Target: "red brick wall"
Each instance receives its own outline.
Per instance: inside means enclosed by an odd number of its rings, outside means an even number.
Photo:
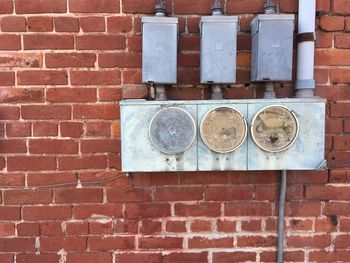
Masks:
[[[177,262],[276,262],[276,230],[279,181],[279,172],[237,172],[134,174],[105,184],[80,186],[78,181],[91,181],[110,178],[120,173],[120,127],[118,102],[124,98],[141,98],[147,96],[147,90],[141,83],[141,47],[140,16],[153,12],[154,0],[0,0],[0,259],[0,263],[21,262],[99,263],[124,262],[172,263]],[[294,262],[350,261],[350,163],[342,162],[350,160],[350,34],[350,2],[346,0],[319,0],[316,63],[317,95],[329,99],[327,115],[327,156],[331,170],[315,172],[289,172],[286,211],[286,247],[285,260]],[[199,36],[198,23],[201,15],[209,14],[212,0],[167,0],[168,12],[180,18],[179,85],[169,88],[169,97],[176,99],[205,99],[209,97],[209,90],[199,85]],[[264,0],[224,0],[226,13],[240,15],[240,31],[238,39],[238,84],[224,90],[226,98],[260,98],[263,88],[249,82],[250,52],[249,23],[256,13],[261,13]],[[297,12],[297,0],[279,0],[280,12]],[[278,97],[293,96],[293,83],[284,83],[277,87]],[[72,182],[74,186],[38,188],[32,186]]]

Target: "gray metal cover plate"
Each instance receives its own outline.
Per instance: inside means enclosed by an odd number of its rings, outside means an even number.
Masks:
[[[182,109],[178,107],[167,107],[169,108],[162,109],[154,115],[151,121],[149,129],[150,138],[155,147],[160,151],[166,154],[179,154],[185,152],[192,144],[195,138],[196,134],[196,128],[195,123],[192,117],[189,113]]]

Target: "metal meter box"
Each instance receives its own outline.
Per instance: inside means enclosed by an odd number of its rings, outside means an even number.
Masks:
[[[309,98],[307,99],[289,99],[261,100],[248,105],[248,117],[251,127],[250,135],[248,138],[248,170],[311,170],[320,169],[324,161],[325,147],[325,100],[317,98]]]
[[[121,109],[122,172],[199,171],[250,170],[314,170],[322,168],[324,162],[325,140],[325,100],[318,98],[294,98],[286,99],[233,100],[167,101],[126,100],[120,103]]]
[[[142,80],[144,83],[167,84],[176,84],[177,80],[177,58],[178,36],[178,18],[161,16],[156,16],[152,17],[142,17],[142,32],[143,36],[142,41]]]
[[[122,171],[127,172],[174,171],[197,171],[197,106],[193,103],[174,103],[163,101],[130,100],[121,102],[121,113],[122,159]]]
[[[200,71],[201,83],[206,84],[208,83],[227,84],[236,82],[236,60],[237,38],[237,29],[238,17],[234,16],[214,15],[210,16],[203,16],[200,23],[201,35],[201,46]]]
[[[251,61],[252,59],[251,80],[254,81],[287,81],[292,79],[293,40],[294,22],[294,15],[280,14],[261,14],[254,18],[254,19],[251,23],[252,45],[252,54]]]

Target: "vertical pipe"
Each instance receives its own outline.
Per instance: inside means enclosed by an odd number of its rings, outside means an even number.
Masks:
[[[312,97],[314,93],[315,84],[314,75],[314,66],[315,32],[316,1],[317,0],[299,0],[298,30],[298,34],[297,67],[296,95],[296,97]]]
[[[286,196],[287,178],[287,174],[286,170],[281,170],[280,193],[279,201],[278,216],[278,263],[283,263],[284,241],[284,218],[285,202]]]

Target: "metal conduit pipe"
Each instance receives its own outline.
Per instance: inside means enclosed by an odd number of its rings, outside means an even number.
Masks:
[[[296,97],[313,97],[314,95],[315,84],[314,75],[314,60],[315,38],[315,28],[316,6],[316,0],[299,0],[298,30],[297,66],[296,94]]]
[[[283,263],[284,243],[284,220],[285,202],[286,198],[287,178],[287,173],[286,169],[281,171],[280,192],[279,200],[278,217],[278,263]]]

